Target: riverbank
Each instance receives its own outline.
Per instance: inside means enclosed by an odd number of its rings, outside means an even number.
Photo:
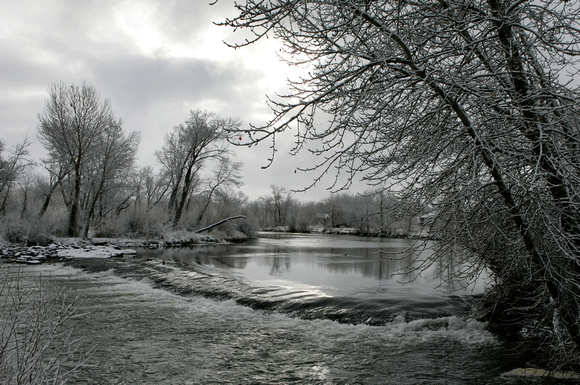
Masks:
[[[340,235],[352,235],[373,238],[407,239],[437,240],[441,240],[438,236],[433,236],[427,232],[423,232],[419,231],[411,232],[400,231],[396,232],[386,232],[376,231],[364,232],[357,228],[351,227],[325,227],[309,226],[306,228],[301,230],[287,226],[279,226],[275,227],[265,228],[259,230],[264,232],[281,233],[319,234]]]
[[[75,238],[43,238],[42,244],[26,245],[10,243],[0,239],[0,262],[28,264],[38,264],[50,261],[58,262],[76,258],[102,258],[119,257],[136,254],[135,248],[144,248],[153,249],[167,247],[177,247],[212,244],[229,244],[242,241],[248,238],[240,234],[235,236],[222,237],[182,231],[178,231],[156,238],[91,238],[87,239]]]
[[[77,240],[72,242],[62,242],[56,241],[46,246],[4,246],[0,251],[0,260],[9,263],[32,264],[39,264],[51,261],[56,262],[60,262],[75,258],[99,258],[122,257],[122,256],[136,254],[135,250],[127,248],[122,248],[118,246],[110,244],[95,245],[88,241]]]

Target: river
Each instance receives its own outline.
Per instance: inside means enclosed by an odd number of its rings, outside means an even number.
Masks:
[[[25,267],[21,278],[32,280],[39,274],[57,286],[80,292],[84,298],[80,311],[85,315],[69,321],[75,337],[81,337],[80,350],[92,350],[90,358],[80,370],[74,383],[85,384],[523,384],[529,381],[501,375],[518,365],[481,323],[465,317],[472,295],[482,291],[482,282],[462,289],[463,282],[440,281],[446,270],[435,267],[418,275],[403,268],[429,250],[414,251],[410,240],[377,239],[347,236],[280,234],[262,234],[260,238],[242,244],[158,250],[139,250],[136,257],[101,259],[79,259],[64,263]]]

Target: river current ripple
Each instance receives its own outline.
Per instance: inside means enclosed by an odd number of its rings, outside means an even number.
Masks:
[[[332,248],[295,246],[305,239],[265,239],[253,244],[220,247],[139,252],[137,258],[81,259],[62,264],[25,267],[21,279],[35,280],[39,273],[53,284],[79,293],[85,298],[80,310],[84,315],[68,322],[75,337],[81,337],[80,350],[93,350],[91,355],[72,383],[87,384],[509,384],[530,383],[501,375],[517,365],[482,324],[464,316],[471,293],[452,291],[435,283],[434,277],[415,279],[414,285],[401,285],[392,266],[380,266],[385,257],[372,252],[393,246],[381,242],[364,245],[360,239],[351,239],[341,245],[334,238]],[[307,238],[311,245],[317,238]]]

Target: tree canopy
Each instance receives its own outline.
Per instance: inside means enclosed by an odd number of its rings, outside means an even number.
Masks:
[[[87,237],[89,224],[94,215],[97,201],[102,200],[111,184],[118,183],[132,170],[140,136],[134,132],[125,137],[121,120],[115,117],[108,99],[101,99],[94,86],[85,82],[80,86],[57,83],[51,85],[48,90],[49,96],[46,101],[44,110],[39,114],[38,137],[49,153],[49,158],[46,163],[52,166],[47,168],[61,185],[68,176],[67,189],[63,189],[69,213],[68,228],[68,236],[77,236],[79,229],[79,212],[83,213],[85,222],[83,236]]]

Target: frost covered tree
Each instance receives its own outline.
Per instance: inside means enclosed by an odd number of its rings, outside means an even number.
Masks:
[[[86,185],[83,202],[84,220],[82,236],[87,237],[92,219],[103,219],[113,211],[119,211],[128,206],[128,202],[136,193],[131,182],[131,177],[136,173],[134,169],[135,158],[140,138],[137,132],[131,132],[126,137],[119,122],[115,124],[105,125],[95,149],[95,156],[91,158],[86,174],[87,178],[91,182]]]
[[[68,236],[78,236],[80,214],[84,214],[85,228],[94,214],[95,200],[100,198],[112,180],[129,171],[132,167],[139,138],[135,132],[125,137],[121,127],[122,121],[115,117],[108,99],[102,100],[94,86],[84,82],[81,86],[68,86],[63,83],[49,85],[49,96],[46,101],[44,110],[39,114],[38,137],[44,147],[48,150],[49,158],[45,163],[54,165],[46,169],[53,172],[53,179],[61,186],[69,214],[68,227]]]
[[[269,35],[283,42],[282,59],[304,68],[304,77],[290,81],[290,94],[270,97],[275,117],[266,124],[236,131],[249,145],[268,140],[273,140],[290,130],[297,141],[293,153],[308,149],[322,160],[311,168],[321,174],[337,171],[352,178],[359,175],[372,185],[398,185],[401,201],[418,213],[430,204],[435,211],[433,231],[442,238],[432,261],[443,260],[452,253],[472,266],[456,274],[473,278],[484,268],[491,272],[493,284],[482,303],[489,325],[519,339],[525,330],[551,352],[551,357],[576,357],[580,346],[580,93],[573,81],[579,70],[575,61],[580,53],[580,0],[400,0],[249,0],[237,5],[238,15],[220,24],[249,32],[251,37],[236,46],[245,46]]]
[[[24,173],[28,166],[32,165],[32,162],[28,159],[30,142],[26,139],[14,146],[11,150],[8,158],[3,157],[2,153],[5,149],[5,142],[0,139],[0,213],[5,214],[11,191],[18,180]]]
[[[79,310],[82,300],[80,295],[68,292],[48,284],[43,278],[27,285],[22,282],[23,270],[3,268],[0,275],[0,384],[63,384],[73,377],[87,360],[89,354],[80,350],[80,340],[72,337],[72,331],[67,324],[69,320],[82,316]]]
[[[229,195],[231,189],[239,187],[243,184],[242,180],[241,171],[243,165],[242,162],[237,162],[228,157],[222,157],[219,161],[209,178],[206,178],[206,187],[200,200],[202,202],[195,223],[200,224],[210,206],[214,200],[214,197],[220,195],[225,196]]]
[[[156,153],[157,158],[170,180],[170,190],[168,207],[170,219],[175,227],[179,222],[184,209],[198,181],[199,171],[205,163],[212,161],[218,161],[228,156],[230,152],[227,147],[227,130],[233,130],[240,126],[239,120],[232,118],[223,119],[208,111],[196,110],[190,112],[190,116],[185,122],[174,127],[172,131],[166,135],[164,145],[161,150]]]

